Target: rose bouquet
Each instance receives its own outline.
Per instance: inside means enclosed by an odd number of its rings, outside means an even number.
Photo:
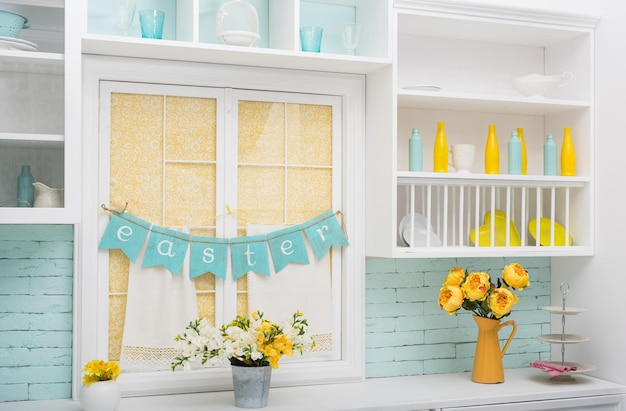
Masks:
[[[83,384],[89,387],[92,383],[101,381],[116,380],[120,374],[120,369],[117,361],[110,361],[106,362],[102,360],[92,360],[85,365],[82,371],[86,373],[83,377]]]
[[[472,272],[466,275],[464,268],[455,267],[450,270],[444,281],[439,293],[439,307],[452,315],[462,308],[472,312],[477,316],[494,319],[499,319],[509,315],[513,307],[519,300],[517,295],[510,290],[522,290],[530,285],[528,273],[519,263],[513,263],[505,266],[502,272],[502,279],[498,278],[496,284],[492,283],[489,274],[485,272]]]
[[[281,326],[264,318],[262,312],[256,311],[251,314],[251,318],[238,316],[233,321],[218,328],[210,325],[207,319],[203,318],[191,321],[187,327],[185,332],[175,337],[177,345],[177,355],[171,365],[172,371],[181,366],[189,370],[193,362],[200,359],[201,364],[218,365],[229,363],[233,365],[252,367],[269,366],[277,369],[280,358],[284,355],[292,356],[295,351],[303,352],[309,350],[315,346],[313,339],[307,334],[308,323],[299,310],[294,313],[291,320]]]

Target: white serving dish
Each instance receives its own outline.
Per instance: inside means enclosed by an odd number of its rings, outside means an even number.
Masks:
[[[577,335],[571,334],[547,334],[543,335],[539,335],[537,338],[550,343],[565,344],[574,344],[584,342],[589,340],[589,338],[584,336]]]
[[[525,96],[533,98],[541,98],[558,87],[563,87],[570,83],[573,79],[573,74],[570,72],[565,72],[560,75],[550,75],[530,74],[523,76],[515,77],[503,76],[502,80],[503,84],[507,84],[519,93]]]
[[[562,307],[556,306],[548,306],[546,307],[542,307],[542,309],[554,314],[569,315],[573,315],[581,313],[586,311],[586,310],[582,308],[572,307],[566,307],[564,310]]]
[[[225,44],[229,45],[242,46],[253,46],[256,41],[260,38],[259,34],[254,32],[234,30],[230,30],[217,33],[217,37]]]

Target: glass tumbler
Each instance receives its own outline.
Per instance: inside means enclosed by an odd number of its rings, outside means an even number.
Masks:
[[[162,35],[165,15],[163,11],[157,10],[141,10],[139,13],[142,37],[145,38],[162,39]]]
[[[309,52],[320,52],[322,38],[323,28],[315,26],[306,26],[300,28],[301,50]]]

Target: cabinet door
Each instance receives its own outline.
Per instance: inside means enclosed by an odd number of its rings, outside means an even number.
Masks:
[[[2,92],[0,109],[0,206],[4,207],[2,215],[13,214],[13,222],[27,222],[31,215],[42,210],[34,210],[31,202],[21,209],[17,209],[17,178],[23,165],[28,165],[35,180],[56,188],[64,188],[64,81],[63,8],[33,6],[27,1],[20,5],[0,3],[0,9],[14,12],[26,18],[31,27],[21,30],[17,38],[3,37],[0,41],[0,88]]]
[[[619,411],[624,401],[624,396],[611,395],[610,396],[585,397],[570,399],[565,399],[542,401],[532,401],[520,403],[512,403],[488,405],[461,407],[443,408],[442,411],[541,411],[545,410],[556,411]]]

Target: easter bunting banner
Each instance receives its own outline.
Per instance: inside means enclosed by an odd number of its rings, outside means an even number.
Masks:
[[[181,232],[154,225],[124,211],[111,211],[111,217],[99,244],[99,249],[119,249],[134,263],[147,239],[146,250],[141,267],[148,267],[162,265],[174,275],[178,275],[182,269],[187,251],[189,250],[190,278],[194,278],[208,272],[222,279],[226,278],[229,251],[233,278],[236,280],[250,271],[270,277],[270,257],[277,273],[291,263],[309,264],[305,238],[309,242],[317,260],[323,258],[333,246],[349,246],[345,232],[336,217],[336,213],[328,211],[306,222],[263,235],[228,238],[219,238],[189,235]]]

